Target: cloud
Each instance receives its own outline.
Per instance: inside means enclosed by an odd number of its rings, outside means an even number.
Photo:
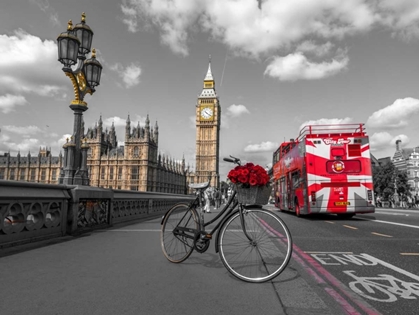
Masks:
[[[373,134],[369,137],[370,141],[370,145],[371,149],[373,152],[382,150],[388,148],[392,143],[393,138],[388,132],[382,131],[384,132],[378,132]]]
[[[37,152],[42,145],[42,143],[38,140],[40,139],[32,138],[26,138],[19,140],[19,142],[18,143],[14,142],[6,142],[2,144],[9,150],[7,151],[15,152],[19,151],[20,152],[27,152],[31,151],[33,152]]]
[[[127,120],[127,118],[123,118],[116,116],[112,116],[114,117],[110,117],[103,119],[103,126],[107,127],[111,127],[114,123],[114,127],[118,128],[119,127],[123,127],[125,128]],[[146,117],[144,117],[140,115],[130,115],[130,124],[133,128],[133,126],[137,126],[138,123],[143,124],[145,123]]]
[[[401,134],[400,135],[393,137],[392,141],[391,139],[392,144],[395,144],[397,140],[401,140],[401,142],[400,146],[403,148],[408,146],[410,142],[410,138],[407,135]]]
[[[125,68],[119,63],[116,64],[110,67],[110,69],[117,72],[118,74],[122,79],[124,83],[126,88],[130,88],[139,84],[140,82],[140,76],[142,71],[139,65],[132,63]]]
[[[393,35],[401,38],[406,41],[408,41],[419,36],[419,1],[403,0],[398,1],[390,0],[381,0],[377,4],[379,19],[380,23],[388,27],[392,30]]]
[[[372,152],[376,152],[388,149],[389,147],[393,147],[397,144],[396,143],[397,140],[401,140],[401,147],[408,147],[409,143],[410,143],[410,139],[407,135],[401,134],[397,136],[393,136],[387,132],[385,131],[380,131],[382,132],[377,132],[373,134],[369,137],[370,143],[370,147]]]
[[[338,59],[334,59],[330,62],[325,62],[317,63],[309,61],[301,52],[298,52],[284,57],[275,56],[273,60],[267,67],[264,73],[265,74],[271,77],[277,78],[281,81],[295,81],[301,79],[309,80],[326,78],[334,75],[346,69],[349,60],[347,56],[341,57]]]
[[[114,127],[125,127],[127,119],[126,119],[116,116],[112,117],[109,117],[103,120],[103,125],[107,127],[111,127],[113,123],[114,125]]]
[[[232,104],[226,109],[227,111],[227,115],[234,118],[238,117],[244,114],[250,114],[249,110],[243,105],[238,105]]]
[[[27,105],[28,103],[24,96],[6,94],[5,96],[0,95],[0,110],[5,114],[12,112],[14,109],[14,107],[18,106]]]
[[[257,1],[253,0],[210,0],[206,1],[186,0],[151,0],[147,1],[133,0],[124,0],[121,9],[124,16],[123,21],[131,32],[137,30],[139,22],[149,29],[154,27],[159,30],[162,43],[170,48],[174,53],[184,56],[188,55],[188,44],[190,37],[200,30],[208,33],[210,39],[225,44],[237,55],[243,55],[252,58],[268,57],[276,52],[288,50],[309,38],[314,38],[327,44],[331,41],[340,41],[345,37],[366,33],[375,28],[386,28],[396,34],[403,34],[405,38],[413,38],[418,32],[418,1],[407,0],[399,1],[390,0],[370,2],[357,0],[338,1],[322,0],[315,1],[309,0],[285,0],[280,2],[276,0]]]
[[[45,13],[49,16],[50,23],[55,27],[61,27],[61,24],[58,18],[58,14],[50,4],[48,0],[31,0],[29,1],[35,4]]]
[[[70,142],[71,134],[64,134],[57,140],[51,143],[53,148],[58,147],[61,149],[68,139]]]
[[[137,32],[138,28],[138,24],[136,18],[136,11],[132,6],[131,8],[125,4],[125,0],[122,5],[121,3],[121,8],[123,15],[124,13],[125,18],[122,19],[123,23],[127,25],[129,32],[133,33]]]
[[[313,40],[308,40],[301,43],[296,47],[296,51],[308,54],[313,54],[316,56],[321,57],[327,55],[331,52],[334,47],[333,43],[329,42],[318,44]]]
[[[4,127],[3,125],[3,130],[6,131],[13,133],[18,134],[22,136],[30,136],[38,133],[42,133],[46,132],[42,130],[37,126],[32,125],[28,126],[21,127],[12,125],[5,125]]]
[[[276,150],[279,146],[279,145],[280,144],[268,141],[266,142],[262,142],[259,144],[252,144],[248,145],[244,148],[244,152],[249,152],[247,153],[256,152],[272,152]]]
[[[160,33],[162,44],[169,46],[174,53],[184,56],[188,55],[187,41],[189,28],[193,28],[203,12],[204,2],[192,0],[174,0],[170,1],[160,0],[150,1],[124,0],[121,9],[124,16],[123,23],[127,25],[130,32],[136,32],[138,28],[138,21],[140,20],[147,30],[151,28],[151,24],[157,27]]]
[[[313,125],[331,125],[344,124],[348,124],[352,123],[352,118],[347,117],[345,118],[323,118],[316,120],[310,120],[303,123],[301,125],[299,128],[299,131],[306,126]]]
[[[419,111],[419,100],[412,98],[405,98],[403,99],[398,99],[392,104],[375,112],[367,119],[366,126],[372,128],[389,128],[394,129],[403,127],[409,125],[409,119],[414,116],[418,117]]]
[[[48,40],[43,40],[38,37],[29,34],[21,29],[13,31],[13,35],[0,35],[0,93],[10,92],[14,94],[23,93],[30,93],[45,96],[55,96],[66,90],[63,87],[68,81],[61,69],[61,65],[57,60],[57,47],[54,41]],[[48,71],[42,71],[42,69],[48,69]]]

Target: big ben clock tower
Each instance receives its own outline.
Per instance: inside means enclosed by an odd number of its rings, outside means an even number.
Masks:
[[[207,73],[204,79],[203,89],[197,101],[196,110],[196,168],[195,172],[196,178],[195,183],[204,182],[210,180],[212,187],[219,187],[219,182],[220,178],[219,173],[219,155],[220,133],[221,109],[218,97],[215,90],[215,82],[211,70],[211,60],[209,60],[209,65]]]

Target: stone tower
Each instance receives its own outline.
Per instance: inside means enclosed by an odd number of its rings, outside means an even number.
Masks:
[[[203,89],[197,100],[196,109],[196,159],[195,182],[204,182],[210,180],[212,187],[219,187],[219,182],[220,178],[219,173],[219,157],[220,135],[221,109],[215,87],[215,83],[211,69],[211,59],[210,59],[207,73],[204,79]]]

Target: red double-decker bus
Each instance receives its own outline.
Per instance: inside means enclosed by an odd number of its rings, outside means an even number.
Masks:
[[[294,211],[297,216],[318,213],[329,213],[347,217],[351,217],[358,213],[371,213],[375,211],[369,142],[363,123],[359,124],[315,125],[309,125],[302,128],[298,137],[287,142],[283,142],[273,155],[273,172],[275,204],[280,210]]]

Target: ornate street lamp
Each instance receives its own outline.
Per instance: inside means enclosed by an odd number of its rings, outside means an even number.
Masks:
[[[82,13],[81,22],[73,27],[71,19],[68,23],[67,31],[60,34],[57,39],[58,53],[58,59],[64,66],[62,69],[65,75],[69,77],[73,85],[75,99],[71,101],[70,107],[74,113],[74,129],[71,141],[66,143],[63,147],[65,152],[63,168],[60,175],[59,182],[64,184],[83,185],[89,185],[89,178],[87,170],[87,154],[83,154],[82,150],[88,150],[88,145],[81,143],[84,131],[82,125],[82,118],[83,112],[87,110],[87,103],[83,100],[86,94],[93,94],[100,81],[102,66],[96,58],[96,51],[92,48],[92,54],[90,59],[86,60],[86,54],[90,53],[93,35],[93,31],[85,22],[85,13]],[[71,68],[76,64],[76,69]]]

